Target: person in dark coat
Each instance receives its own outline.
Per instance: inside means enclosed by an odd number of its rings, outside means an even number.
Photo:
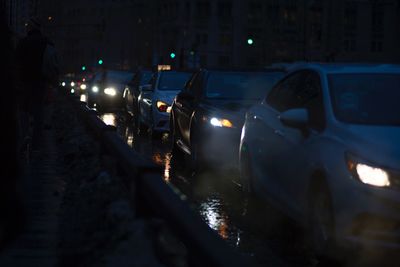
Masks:
[[[48,42],[47,38],[41,33],[41,24],[37,18],[31,18],[28,23],[27,28],[27,36],[20,41],[17,47],[17,58],[19,74],[19,79],[21,83],[22,90],[21,95],[22,100],[21,109],[26,112],[32,117],[33,121],[32,149],[37,151],[40,147],[40,141],[42,133],[43,123],[43,111],[46,92],[46,78],[42,72],[43,58]]]

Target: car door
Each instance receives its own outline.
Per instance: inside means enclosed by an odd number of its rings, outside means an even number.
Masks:
[[[282,124],[283,136],[277,158],[281,159],[278,164],[278,176],[282,184],[282,187],[295,214],[300,215],[305,204],[307,193],[310,170],[314,167],[313,156],[319,153],[319,149],[315,146],[319,136],[325,127],[325,115],[323,101],[321,81],[318,73],[311,71],[303,71],[296,87],[293,88],[292,99],[286,104],[286,109],[299,108],[303,108],[307,109],[309,116],[309,125],[307,131],[287,126]]]
[[[280,113],[286,110],[291,100],[293,90],[301,79],[302,73],[296,72],[286,78],[275,86],[268,95],[261,105],[258,105],[253,114],[250,114],[254,128],[255,136],[254,140],[256,145],[252,150],[253,155],[252,158],[255,166],[255,175],[256,183],[260,185],[259,189],[260,193],[267,192],[267,195],[262,195],[272,201],[279,206],[286,208],[290,199],[282,181],[280,169],[283,160],[287,164],[287,168],[290,168],[290,162],[286,162],[284,156],[286,147],[284,138],[285,130],[279,118]]]
[[[198,93],[201,89],[202,85],[202,74],[197,72],[187,84],[180,94],[178,94],[175,101],[176,111],[176,121],[180,134],[185,145],[189,147],[190,143],[190,128],[191,118],[196,106],[196,102],[198,98]]]

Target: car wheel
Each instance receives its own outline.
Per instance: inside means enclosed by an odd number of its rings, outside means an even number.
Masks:
[[[311,245],[318,258],[325,260],[331,259],[332,252],[335,247],[334,220],[332,204],[329,191],[327,186],[319,186],[314,191],[312,199],[311,197],[310,210],[310,219],[309,217],[310,225]]]
[[[240,164],[240,179],[242,187],[242,192],[246,195],[251,195],[253,192],[253,188],[252,183],[253,179],[252,176],[251,163],[250,156],[248,152],[242,152]]]

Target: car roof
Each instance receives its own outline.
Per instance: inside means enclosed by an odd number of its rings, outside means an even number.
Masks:
[[[286,72],[286,69],[282,68],[267,67],[263,68],[208,68],[200,69],[200,71],[211,72],[243,72],[259,72],[257,73],[263,72],[267,73],[274,72]]]
[[[358,63],[295,63],[290,67],[288,67],[291,73],[292,72],[305,69],[312,69],[321,73],[329,74],[338,73],[343,73],[341,74],[350,73],[400,73],[400,65],[396,64],[375,64],[371,63],[371,64],[366,63],[362,64]]]

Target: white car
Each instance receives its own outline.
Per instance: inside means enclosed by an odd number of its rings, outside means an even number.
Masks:
[[[139,96],[139,124],[143,124],[152,130],[153,133],[169,132],[169,118],[171,110],[171,105],[175,97],[183,88],[192,75],[190,72],[166,71],[158,71],[152,78],[149,85],[142,86],[142,92]]]
[[[240,155],[240,168],[243,187],[246,191],[252,191],[272,204],[292,218],[308,227],[314,250],[321,256],[332,256],[333,248],[343,248],[400,249],[400,65],[350,65],[310,64],[298,67],[287,75],[272,89],[263,102],[251,108],[247,113],[241,136]]]

